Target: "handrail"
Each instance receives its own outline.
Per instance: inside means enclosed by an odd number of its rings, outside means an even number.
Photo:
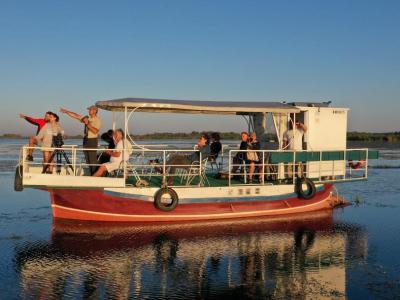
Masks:
[[[220,154],[218,158],[222,163],[223,168],[228,168],[228,185],[248,184],[246,179],[241,182],[231,180],[234,175],[241,177],[247,176],[249,172],[245,169],[251,165],[245,160],[239,164],[234,162],[233,159],[238,153],[243,153],[254,152],[258,153],[259,161],[255,162],[256,167],[253,174],[256,177],[260,177],[259,185],[271,184],[271,182],[277,182],[289,184],[294,184],[296,176],[305,176],[311,178],[318,183],[343,181],[365,179],[368,177],[368,159],[370,151],[366,148],[351,148],[349,149],[319,150],[314,149],[311,151],[303,150],[299,151],[289,150],[248,150],[232,149]],[[23,146],[21,150],[21,162],[29,174],[29,167],[42,166],[42,162],[37,160],[31,162],[26,160],[27,149],[33,149],[44,151],[49,151],[62,150],[68,155],[73,172],[65,171],[65,175],[70,176],[82,176],[82,171],[85,167],[92,166],[98,166],[101,164],[92,164],[82,163],[84,151],[97,151],[101,150],[122,151],[131,151],[132,153],[128,161],[121,169],[124,173],[124,177],[129,172],[141,172],[141,176],[161,176],[165,185],[167,176],[180,176],[182,173],[168,173],[169,168],[174,167],[183,169],[193,167],[189,165],[184,165],[168,164],[168,158],[171,153],[178,154],[184,154],[193,153],[198,150],[188,149],[144,149],[128,148],[120,150],[112,149],[87,148],[79,147],[76,145],[65,145],[59,148],[45,147]],[[351,151],[356,151],[360,152],[360,157],[365,156],[366,162],[364,166],[356,170],[351,169],[347,162]],[[291,154],[293,156],[290,162],[271,162],[271,156],[276,153]],[[150,158],[157,158],[162,158],[162,162],[158,165],[163,172],[154,174],[154,165],[150,164]],[[324,153],[343,152],[343,156],[333,157],[330,159],[323,159]],[[198,167],[198,174],[201,175],[207,171],[207,166],[200,163]],[[296,154],[299,153],[318,153],[318,161],[312,155],[309,161],[307,155],[301,156]],[[241,168],[240,172],[233,174],[232,169],[235,167]],[[51,162],[47,165],[59,166],[60,162]],[[62,168],[68,169],[68,163],[62,162]],[[204,160],[201,152],[199,152],[200,162]],[[38,151],[34,153],[41,153]],[[228,159],[226,163],[223,162]]]

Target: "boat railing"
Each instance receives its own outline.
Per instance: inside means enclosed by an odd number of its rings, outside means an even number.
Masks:
[[[175,162],[169,165],[168,160],[174,155],[180,155],[187,156],[197,152],[191,148],[187,149],[153,149],[132,147],[122,150],[123,156],[119,168],[107,175],[107,178],[125,179],[127,185],[138,185],[138,180],[143,184],[144,180],[153,181],[160,186],[167,184],[167,180],[172,180],[171,186],[186,185],[204,185],[205,178],[204,173],[205,163],[200,152],[198,154],[198,159],[191,161],[188,164]],[[24,172],[26,174],[60,175],[70,177],[86,177],[90,176],[89,167],[94,166],[99,167],[102,163],[88,164],[85,159],[85,152],[96,151],[99,162],[105,150],[120,151],[120,150],[100,148],[82,148],[75,145],[65,145],[61,148],[47,147],[38,147],[24,146],[20,155],[20,160],[19,164],[23,166]],[[54,158],[48,163],[43,162],[42,153],[47,151]],[[27,160],[27,154],[30,149],[34,150],[33,161]],[[92,179],[94,187],[96,178]],[[77,180],[75,184],[81,184]],[[126,160],[125,154],[129,156]]]
[[[260,185],[283,184],[294,184],[297,177],[307,177],[318,183],[335,182],[368,179],[368,159],[371,153],[368,149],[325,150],[315,151],[252,150],[224,149],[216,160],[206,159],[199,151],[198,159],[185,163],[177,159],[172,164],[170,158],[174,155],[190,155],[195,153],[195,149],[161,149],[135,148],[123,150],[123,158],[120,167],[108,177],[111,178],[125,179],[124,185],[142,185],[146,182],[153,185],[185,186],[192,185],[210,185],[209,179],[214,177],[218,180],[225,180],[225,185],[221,182],[214,183],[228,186],[250,184]],[[47,164],[53,171],[53,175],[74,176],[90,176],[89,165],[85,160],[85,151],[96,151],[100,159],[104,149],[97,149],[82,148],[75,145],[65,145],[60,148],[46,148],[23,146],[19,161],[24,167],[24,172],[40,174],[45,168],[41,155],[45,150],[54,155],[54,159]],[[29,149],[34,149],[34,161],[26,160]],[[250,152],[257,153],[258,159],[252,162],[247,158]],[[129,151],[129,160],[124,158]],[[102,164],[98,163],[92,166],[99,166]]]
[[[229,177],[230,185],[251,183],[256,184],[269,184],[277,182],[282,183],[295,184],[297,178],[305,177],[311,179],[316,183],[322,183],[348,181],[365,180],[368,178],[368,158],[377,158],[377,151],[370,151],[366,148],[360,149],[330,150],[303,150],[299,151],[283,150],[229,150]],[[257,153],[258,157],[256,161],[249,159],[249,153]]]

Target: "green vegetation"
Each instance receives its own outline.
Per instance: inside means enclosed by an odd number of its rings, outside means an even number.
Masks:
[[[153,133],[138,135],[131,135],[133,139],[140,140],[152,140],[150,139],[159,140],[178,140],[193,139],[197,139],[202,132],[193,131],[189,133],[175,133],[165,132],[157,133]],[[236,140],[240,139],[240,133],[234,132],[223,132],[225,133],[220,133],[221,139],[230,140]]]
[[[0,137],[1,138],[16,139],[21,139],[26,138],[18,134],[13,134],[7,133],[9,134],[5,134],[1,136]]]
[[[347,140],[352,141],[384,142],[400,142],[400,132],[377,133],[359,132],[348,132]],[[153,133],[137,135],[132,135],[132,138],[136,140],[176,140],[197,139],[201,133],[197,131],[193,131],[189,133],[173,133],[167,132]],[[222,132],[220,134],[222,140],[240,140],[240,132]],[[27,139],[27,137],[22,135],[18,134],[7,133],[7,134],[0,135],[0,138],[17,139]],[[81,135],[66,135],[66,139],[81,139],[84,137]],[[267,140],[276,140],[275,135],[271,134],[267,134]]]
[[[379,133],[356,132],[355,132],[348,132],[347,139],[347,140],[352,141],[367,141],[374,142],[378,141],[389,142],[396,142],[400,141],[400,132]]]

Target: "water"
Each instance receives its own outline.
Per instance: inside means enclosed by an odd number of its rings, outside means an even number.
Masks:
[[[199,223],[170,225],[135,225],[123,224],[115,225],[52,221],[47,192],[27,189],[20,193],[13,192],[13,167],[17,156],[18,142],[0,140],[0,190],[1,194],[0,231],[0,299],[67,299],[96,298],[127,299],[270,299],[391,299],[400,298],[400,211],[399,204],[400,186],[399,182],[400,150],[395,148],[382,150],[383,158],[373,163],[367,182],[356,182],[336,185],[342,196],[351,201],[354,205],[334,210],[332,214],[328,212],[271,220],[263,218],[230,222]]]

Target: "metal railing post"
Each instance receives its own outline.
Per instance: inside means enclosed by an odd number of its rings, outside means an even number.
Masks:
[[[166,150],[163,150],[163,184],[167,183],[166,182]]]
[[[228,161],[228,186],[231,186],[231,154],[232,150],[229,150]]]
[[[202,182],[202,154],[199,150],[199,183],[201,186]]]
[[[368,178],[368,147],[366,150],[365,166],[365,178]]]
[[[343,180],[346,180],[346,176],[347,170],[346,171],[347,167],[346,168],[347,164],[347,150],[344,150],[344,173]]]

